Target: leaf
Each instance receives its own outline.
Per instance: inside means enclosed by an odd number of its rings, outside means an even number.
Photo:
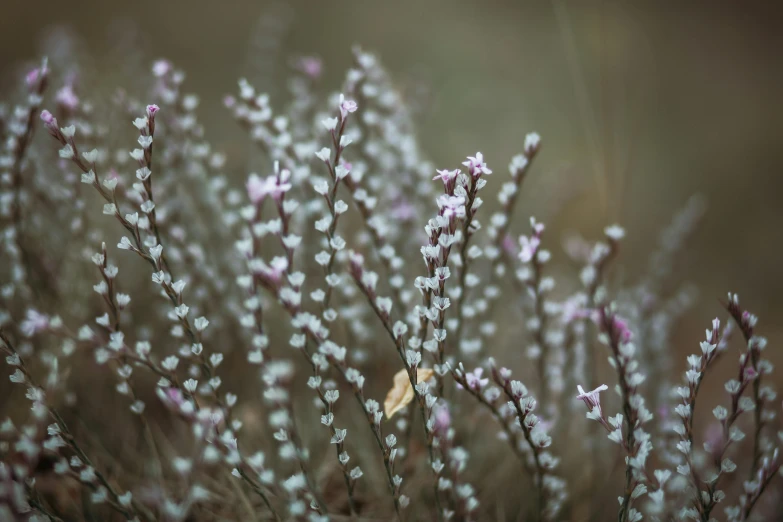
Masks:
[[[406,368],[396,373],[393,380],[394,384],[387,394],[384,404],[385,413],[387,418],[391,418],[395,413],[402,409],[410,403],[414,397],[414,392]],[[433,369],[425,368],[417,368],[417,382],[422,382],[426,381],[432,377],[434,373]]]

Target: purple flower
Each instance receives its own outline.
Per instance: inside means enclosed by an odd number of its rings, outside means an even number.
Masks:
[[[632,333],[628,325],[627,321],[615,315],[613,318],[613,328],[619,335],[620,340],[623,342],[629,342],[632,337]]]
[[[440,406],[435,409],[433,413],[434,417],[434,427],[436,432],[441,434],[446,432],[451,425],[451,418],[449,410],[447,406]]]
[[[604,384],[589,392],[585,392],[582,386],[578,384],[577,388],[579,393],[576,398],[583,401],[586,405],[589,411],[592,412],[598,407],[598,414],[601,415],[601,409],[599,393],[608,389],[607,385]]]
[[[52,125],[56,126],[57,125],[57,121],[55,117],[47,110],[43,110],[40,115],[41,120],[48,126],[48,125]]]
[[[447,169],[437,170],[438,175],[433,178],[434,181],[440,179],[447,187],[450,182],[453,182],[460,173],[460,170],[458,169],[451,171]]]
[[[481,379],[483,372],[483,368],[478,367],[472,371],[474,372],[466,373],[465,376],[465,380],[468,387],[469,388],[475,391],[478,391],[488,384],[489,380],[488,378]]]
[[[465,199],[461,196],[453,196],[445,194],[437,198],[437,203],[441,210],[444,217],[451,219],[454,217],[459,218],[463,218],[465,215]]]
[[[323,64],[320,58],[310,56],[306,56],[299,59],[298,63],[296,64],[296,68],[312,79],[316,79],[321,76],[323,69]]]
[[[31,88],[38,82],[42,75],[46,75],[48,72],[48,70],[44,68],[43,71],[40,68],[35,68],[28,73],[25,78],[26,85]]]
[[[355,101],[351,100],[346,100],[344,96],[341,93],[340,98],[340,104],[339,102],[340,107],[341,119],[344,121],[348,113],[352,113],[356,111],[358,107]]]
[[[286,182],[288,177],[282,174],[289,172],[285,170],[281,172],[280,179],[273,175],[263,179],[255,174],[251,174],[247,182],[246,187],[249,199],[255,204],[260,203],[266,196],[271,195],[275,200],[279,200],[285,192],[291,189],[292,185]]]
[[[74,110],[78,107],[79,99],[76,95],[71,84],[66,84],[56,93],[56,99],[57,103],[69,110]]]
[[[492,174],[492,170],[488,169],[485,162],[483,160],[483,155],[481,152],[477,152],[475,157],[467,157],[467,161],[462,163],[468,168],[470,174],[473,178],[477,178],[484,174],[488,175]]]
[[[592,320],[593,311],[586,308],[586,296],[583,294],[576,294],[566,299],[562,304],[561,315],[562,319],[565,323],[569,323],[577,319],[584,319],[589,318]]]
[[[530,262],[533,258],[540,244],[540,238],[534,235],[528,238],[529,237],[523,235],[519,237],[520,251],[518,255],[519,259],[524,263]]]

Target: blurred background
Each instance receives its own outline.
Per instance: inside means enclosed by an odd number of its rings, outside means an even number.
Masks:
[[[616,278],[631,279],[644,269],[661,231],[693,194],[701,194],[707,204],[705,217],[677,268],[677,281],[691,281],[699,290],[698,302],[678,328],[674,351],[697,352],[701,333],[713,316],[726,317],[718,301],[729,291],[739,292],[743,305],[760,316],[759,331],[770,339],[769,357],[779,368],[783,363],[778,347],[783,340],[783,282],[781,256],[783,252],[783,142],[781,138],[783,75],[780,59],[783,42],[783,11],[772,2],[532,2],[401,0],[384,2],[227,0],[41,1],[4,0],[0,25],[0,92],[11,88],[21,71],[46,53],[56,68],[57,52],[75,52],[87,82],[103,87],[108,97],[118,85],[134,88],[134,71],[147,70],[152,59],[167,58],[187,73],[186,90],[201,96],[200,117],[215,148],[225,150],[238,176],[246,174],[247,139],[222,104],[224,94],[236,92],[236,79],[245,77],[274,96],[282,96],[292,57],[313,54],[324,60],[323,89],[337,90],[351,61],[353,44],[377,53],[418,109],[418,130],[423,148],[439,168],[454,168],[467,155],[482,151],[490,167],[505,177],[508,160],[521,150],[525,134],[533,130],[541,134],[544,146],[524,187],[514,232],[522,233],[531,214],[548,223],[551,241],[571,230],[596,238],[605,225],[618,222],[628,231]],[[726,363],[712,382],[718,386],[735,368]],[[71,34],[65,50],[61,34]]]

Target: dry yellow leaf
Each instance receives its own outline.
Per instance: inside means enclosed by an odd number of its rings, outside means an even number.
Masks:
[[[411,385],[407,370],[403,369],[396,373],[393,380],[393,386],[389,391],[384,402],[384,409],[387,418],[391,418],[397,412],[411,402],[414,396],[414,391]],[[434,373],[432,369],[426,368],[419,368],[417,371],[417,381],[422,382],[426,381],[432,377]]]

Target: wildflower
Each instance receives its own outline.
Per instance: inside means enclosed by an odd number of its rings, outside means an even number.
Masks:
[[[348,114],[356,111],[358,107],[355,101],[351,100],[346,100],[343,94],[341,93],[339,103],[340,111],[342,121],[346,118]]]
[[[441,212],[443,216],[450,219],[457,218],[461,219],[465,217],[465,198],[461,196],[452,196],[445,194],[439,197],[437,201],[438,206],[441,208]]]
[[[483,155],[481,152],[477,152],[475,157],[468,156],[466,161],[462,163],[468,168],[470,174],[473,178],[477,178],[484,174],[488,175],[492,174],[492,170],[488,169],[485,162],[483,160]]]
[[[488,384],[489,380],[488,378],[481,379],[481,377],[483,374],[483,368],[477,367],[471,372],[465,374],[465,380],[468,387],[476,392]]]
[[[447,186],[455,180],[460,173],[459,169],[452,170],[444,169],[442,170],[437,170],[438,175],[432,178],[434,181],[439,179]]]
[[[288,170],[282,170],[280,178],[273,175],[263,179],[255,174],[251,174],[247,182],[246,187],[249,199],[255,204],[259,203],[267,196],[272,196],[273,199],[279,201],[283,195],[292,188],[292,184],[285,182],[288,178]]]
[[[523,235],[519,239],[520,246],[520,250],[518,254],[518,258],[524,263],[530,262],[533,258],[538,247],[540,242],[537,238],[533,237],[529,238]]]
[[[602,417],[599,393],[608,389],[607,385],[604,384],[589,392],[585,392],[581,385],[577,386],[579,394],[576,398],[583,401],[589,410],[589,415],[593,415],[598,418]]]

